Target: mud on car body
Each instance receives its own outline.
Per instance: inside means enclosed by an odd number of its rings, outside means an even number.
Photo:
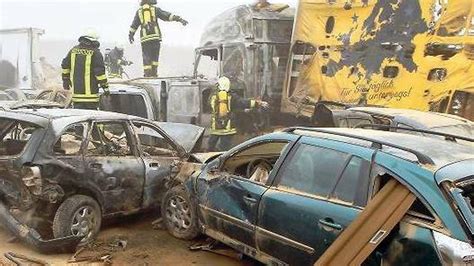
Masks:
[[[196,126],[167,123],[157,123],[141,118],[121,114],[95,111],[77,110],[41,110],[0,111],[0,221],[17,234],[20,230],[14,224],[31,228],[43,233],[34,237],[43,239],[52,234],[55,239],[67,237],[72,235],[84,241],[92,240],[98,232],[103,218],[133,213],[158,206],[168,183],[191,174],[182,173],[201,166],[189,153],[198,144],[204,129]],[[42,251],[49,248],[36,247]],[[181,139],[184,145],[178,145]]]
[[[161,206],[166,226],[171,234],[179,238],[191,239],[203,233],[267,264],[312,265],[328,248],[343,230],[350,225],[388,181],[394,179],[407,187],[416,197],[416,201],[404,217],[366,260],[368,264],[385,265],[435,265],[472,263],[474,256],[473,242],[474,150],[472,146],[429,137],[383,131],[359,129],[337,129],[296,128],[259,137],[238,146],[212,161],[185,183],[168,190]]]

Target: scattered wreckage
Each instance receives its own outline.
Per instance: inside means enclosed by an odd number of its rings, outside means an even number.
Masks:
[[[193,125],[166,123],[159,123],[136,117],[115,113],[81,110],[62,110],[40,109],[32,110],[0,111],[0,222],[13,233],[41,252],[71,252],[80,242],[84,243],[94,238],[99,231],[102,219],[122,215],[134,213],[159,206],[162,197],[169,183],[181,182],[202,166],[199,158],[205,160],[205,156],[194,157],[190,155],[194,148],[199,145],[204,129]],[[45,240],[48,235],[53,235],[53,240]]]
[[[378,265],[423,264],[431,265],[473,263],[474,251],[471,244],[474,236],[473,210],[474,194],[474,148],[470,145],[416,135],[363,129],[290,128],[284,131],[255,138],[236,147],[208,163],[201,171],[194,174],[191,179],[168,190],[162,203],[162,212],[165,226],[173,236],[183,239],[192,239],[203,233],[236,249],[264,263],[274,265],[308,265],[317,262],[322,257],[326,263],[317,265],[345,265],[332,264],[334,257],[323,255],[345,229],[352,226],[351,232],[367,241],[360,241],[350,247],[357,259],[348,261],[371,262]],[[359,217],[378,217],[374,223],[360,222],[352,224]],[[347,254],[348,250],[339,246],[331,249],[332,254]],[[387,208],[394,211],[393,215],[386,212]],[[375,252],[367,252],[366,246]],[[363,225],[374,224],[373,228]],[[382,226],[389,223],[394,226]]]

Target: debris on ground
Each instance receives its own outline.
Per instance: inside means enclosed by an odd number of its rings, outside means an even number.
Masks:
[[[101,241],[96,241],[85,246],[80,248],[68,261],[68,263],[89,262],[87,263],[101,262],[105,264],[112,264],[112,254],[118,252],[124,251],[127,247],[128,241],[125,237],[121,236],[116,236],[112,238],[103,242]]]
[[[5,258],[6,258],[18,266],[23,265],[49,265],[48,263],[42,260],[38,259],[28,256],[16,253],[10,252],[8,252],[4,254]]]
[[[164,230],[166,229],[164,224],[163,222],[163,218],[160,218],[152,222],[153,229],[156,230]]]
[[[224,245],[218,241],[210,238],[208,238],[203,242],[199,242],[192,245],[189,248],[190,251],[205,251],[213,253],[219,255],[231,258],[238,260],[242,260],[244,256],[243,254],[238,252],[231,248]]]

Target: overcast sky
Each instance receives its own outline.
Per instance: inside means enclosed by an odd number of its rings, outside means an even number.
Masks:
[[[93,27],[99,32],[102,42],[112,43],[117,42],[128,43],[128,30],[138,5],[139,0],[0,0],[0,28],[36,27],[45,29],[46,33],[43,39],[56,40],[75,40],[87,27]],[[189,46],[196,47],[199,42],[200,36],[205,26],[213,17],[229,8],[242,4],[254,3],[254,0],[158,0],[158,6],[163,9],[187,19],[190,23],[186,28],[179,23],[169,22],[162,22],[161,27],[164,37],[164,43],[173,46]],[[292,6],[296,6],[297,0],[285,0],[277,2],[286,2]]]

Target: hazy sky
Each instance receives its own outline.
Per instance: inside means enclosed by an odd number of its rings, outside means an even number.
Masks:
[[[75,40],[87,27],[95,27],[101,36],[101,41],[110,43],[119,42],[128,43],[128,30],[138,5],[139,0],[0,0],[0,28],[37,27],[47,30],[42,39],[65,40]],[[164,43],[171,45],[190,46],[194,47],[198,45],[201,34],[205,26],[213,17],[229,8],[242,4],[254,3],[254,0],[158,0],[158,6],[163,9],[187,19],[190,23],[186,28],[179,23],[169,22],[162,22],[161,27],[164,37]],[[297,0],[286,0],[281,2],[286,2],[292,6],[296,6]]]

